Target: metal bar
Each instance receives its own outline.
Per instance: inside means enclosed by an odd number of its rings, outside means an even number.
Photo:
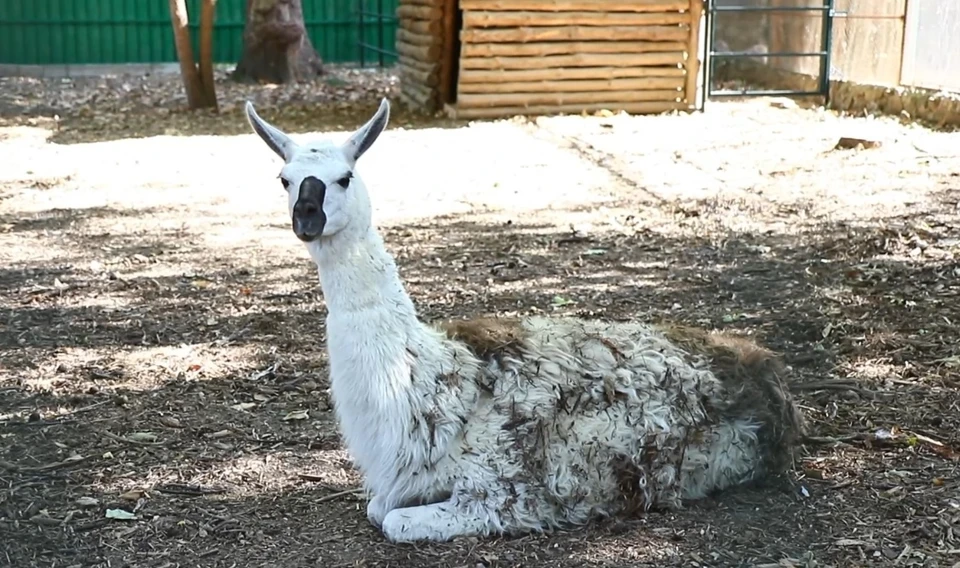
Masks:
[[[751,13],[774,12],[824,12],[829,9],[825,6],[799,7],[758,6],[714,6],[711,11],[715,13],[724,12],[747,12]]]
[[[711,51],[710,55],[722,58],[734,58],[757,57],[811,57],[815,56],[820,57],[827,55],[826,50],[814,52],[765,52],[761,53],[751,52],[717,52]]]
[[[702,72],[703,87],[704,91],[701,108],[704,113],[706,110],[707,101],[712,94],[712,85],[711,80],[713,61],[712,56],[713,46],[715,42],[715,35],[713,23],[713,16],[714,0],[706,0],[705,23],[706,29],[704,35],[706,45]]]
[[[378,43],[381,49],[377,49],[379,67],[382,69],[384,66],[384,53],[381,51],[384,44],[383,31],[384,33],[384,21],[382,17],[383,11],[383,0],[377,0],[377,10],[381,17],[377,21],[377,25]]]
[[[702,2],[703,25],[704,25],[702,40],[703,60],[699,72],[701,76],[702,91],[698,91],[698,97],[699,107],[702,112],[705,108],[707,99],[707,94],[710,88],[707,82],[709,77],[710,52],[713,46],[710,44],[709,27],[711,19],[709,14],[710,4],[710,0],[691,0],[695,2]]]
[[[305,27],[336,27],[338,28],[348,26],[356,23],[355,19],[351,18],[346,20],[322,20],[304,21]],[[243,28],[246,24],[242,22],[230,22],[224,23],[216,22],[217,29],[229,29]],[[189,24],[190,30],[198,30],[200,25],[199,22]],[[91,22],[91,24],[101,24],[101,22]],[[158,25],[155,23],[152,25]]]
[[[904,16],[888,15],[880,15],[856,14],[856,20],[897,20],[901,21],[904,20]],[[849,14],[847,12],[835,11],[833,13],[833,17],[845,17]]]
[[[139,20],[119,20],[115,19],[95,20],[61,20],[41,21],[4,19],[0,21],[1,26],[55,26],[78,25],[117,26],[170,26],[170,21],[161,19]],[[304,25],[309,26],[341,26],[354,23],[357,21],[349,16],[333,19],[304,19]],[[222,21],[218,18],[215,25],[219,28],[224,27],[244,27],[246,22],[226,20]],[[397,22],[399,18],[385,14],[382,18],[385,22]],[[191,21],[188,25],[192,28],[199,28],[199,21]],[[364,11],[363,14],[373,19],[378,14]],[[890,17],[887,19],[904,19],[901,17]],[[878,19],[884,18],[878,15]]]
[[[752,96],[818,96],[822,94],[819,90],[809,91],[801,91],[786,89],[779,89],[761,90],[729,90],[712,92],[710,96],[719,97]]]
[[[396,51],[393,51],[371,44],[363,42],[360,42],[357,44],[366,49],[379,53],[386,55],[397,55]]]
[[[357,0],[358,22],[358,36],[359,56],[359,65],[361,68],[365,67],[365,46],[363,41],[364,27],[364,18],[365,12],[363,8],[364,0]]]
[[[370,16],[370,19],[388,21],[397,21],[398,17],[386,15],[375,12],[362,11],[361,14],[366,16]]]
[[[830,100],[830,80],[831,64],[833,44],[832,37],[834,8],[835,0],[824,0],[824,6],[828,10],[823,16],[822,41],[822,46],[824,54],[821,60],[820,79],[820,89],[824,97],[824,107],[828,107]]]

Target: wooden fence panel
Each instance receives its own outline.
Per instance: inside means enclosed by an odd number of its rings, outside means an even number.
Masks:
[[[901,84],[924,88],[960,92],[960,9],[960,3],[955,0],[913,0],[908,3],[907,9]]]
[[[832,68],[831,79],[858,83],[885,86],[895,86],[899,84],[907,0],[837,0],[836,9],[847,14],[834,20],[833,37],[834,50],[831,64]]]

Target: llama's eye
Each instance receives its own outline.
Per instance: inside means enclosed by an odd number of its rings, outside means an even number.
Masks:
[[[281,178],[281,182],[284,188],[284,189],[288,189],[290,185],[290,181],[285,178]]]
[[[343,177],[339,179],[338,179],[336,183],[345,189],[349,186],[352,177],[351,175],[347,175]]]

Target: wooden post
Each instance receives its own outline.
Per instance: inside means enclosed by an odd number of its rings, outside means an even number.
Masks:
[[[194,57],[188,29],[189,19],[185,0],[168,0],[169,8],[177,55],[186,92],[189,108],[195,109],[204,107],[206,102],[205,94]]]
[[[457,41],[456,18],[456,12],[458,8],[458,0],[443,0],[442,25],[442,51],[440,65],[439,92],[439,106],[453,102],[456,91],[454,80],[454,66],[458,65],[459,58],[455,46]]]
[[[698,81],[700,73],[700,36],[703,7],[703,0],[690,0],[690,34],[687,49],[686,73],[685,100],[691,110],[696,109],[698,99],[697,94]]]
[[[899,81],[899,85],[914,87],[915,79],[915,71],[917,44],[919,13],[919,3],[915,0],[906,0],[904,23],[904,30]]]

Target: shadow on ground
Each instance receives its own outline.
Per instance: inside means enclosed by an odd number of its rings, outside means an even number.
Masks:
[[[794,235],[748,234],[683,237],[648,230],[584,234],[516,223],[491,225],[464,218],[446,218],[385,229],[385,237],[424,319],[539,313],[622,319],[670,320],[714,328],[739,328],[782,352],[797,372],[797,390],[815,432],[795,473],[781,482],[726,493],[678,513],[655,513],[552,535],[419,546],[390,546],[367,523],[355,473],[338,440],[326,390],[322,295],[305,255],[251,260],[238,254],[217,257],[200,245],[184,245],[173,254],[127,253],[143,257],[92,270],[104,258],[98,234],[72,233],[73,263],[52,267],[26,259],[0,270],[0,522],[4,559],[12,566],[98,565],[417,566],[734,566],[811,559],[824,566],[849,566],[871,557],[879,562],[944,560],[959,519],[939,513],[957,505],[954,449],[960,447],[955,322],[960,321],[960,265],[950,258],[913,254],[912,236],[889,230],[833,226]],[[58,213],[14,228],[35,233],[85,220]],[[137,521],[106,520],[108,508],[137,514]],[[956,237],[956,228],[941,227],[929,243]],[[94,210],[85,215],[124,217],[133,212]]]
[[[52,131],[47,141],[58,144],[82,144],[159,136],[238,135],[252,132],[241,106],[217,112],[206,110],[190,110],[144,109],[137,113],[101,111],[91,115],[68,115],[57,120],[47,117],[32,117],[0,118],[0,127],[24,125],[44,127]],[[326,103],[309,104],[295,103],[265,108],[257,106],[258,113],[264,118],[290,134],[313,132],[351,131],[359,127],[372,117],[379,103],[378,99],[338,104]],[[465,126],[469,121],[449,118],[445,115],[431,114],[406,106],[398,100],[392,100],[390,127],[411,130],[427,128],[456,128]]]
[[[313,81],[284,85],[268,85],[235,82],[225,69],[217,69],[216,76],[219,110],[188,110],[181,79],[178,74],[116,75],[100,77],[50,78],[0,77],[0,128],[14,126],[40,126],[51,130],[49,141],[61,144],[87,143],[156,136],[229,135],[250,133],[243,109],[247,101],[253,102],[261,115],[291,133],[318,131],[342,131],[356,129],[372,116],[384,96],[392,102],[391,128],[447,128],[465,125],[465,121],[452,120],[440,113],[426,113],[400,101],[398,71],[393,68],[359,70],[350,66],[328,65],[327,74]]]
[[[64,119],[50,138],[51,142],[62,144],[87,143],[156,136],[237,135],[251,132],[243,109],[232,109],[224,112],[196,111],[183,111],[167,113],[105,114],[92,118],[81,117]],[[333,131],[350,131],[358,128],[371,118],[377,109],[379,101],[363,101],[350,104],[290,104],[268,109],[258,108],[258,112],[264,118],[290,134]],[[426,128],[458,128],[466,125],[467,121],[428,114],[395,101],[391,110],[390,127],[412,130]]]
[[[64,231],[78,228],[78,226],[98,219],[137,218],[150,215],[158,211],[150,208],[136,209],[120,209],[102,206],[104,207],[72,208],[53,208],[37,213],[11,212],[0,213],[0,226],[4,227],[4,232],[31,232]],[[85,239],[84,245],[96,245],[101,243],[92,242],[93,238],[88,235]]]

